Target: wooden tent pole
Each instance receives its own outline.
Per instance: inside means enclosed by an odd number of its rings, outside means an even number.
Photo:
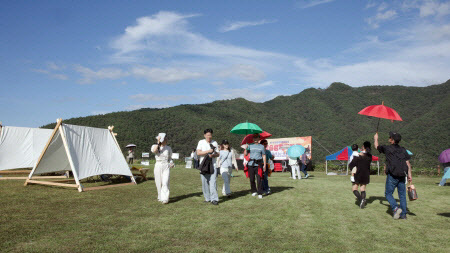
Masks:
[[[115,136],[117,135],[117,134],[113,132],[114,126],[108,126],[108,130],[109,130],[114,140],[117,145],[117,146],[121,152],[121,150],[120,146]],[[135,184],[137,184],[131,171],[131,167],[130,169],[131,175],[131,181]],[[123,158],[125,159],[124,155]]]
[[[60,132],[62,139],[67,155],[75,181],[78,188],[78,191],[82,193],[83,189],[79,181],[77,172],[76,171],[73,162],[67,142],[64,130],[60,126]]]
[[[41,153],[41,154],[37,162],[34,166],[28,177],[29,178],[25,181],[24,186],[27,186],[28,182],[28,180],[32,179],[33,174],[37,167],[40,163],[44,155],[52,141],[52,140],[59,128],[62,122],[62,119],[60,118],[56,121],[57,123],[46,145]]]

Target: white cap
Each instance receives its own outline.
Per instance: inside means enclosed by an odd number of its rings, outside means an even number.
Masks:
[[[157,137],[156,138],[158,141],[162,143],[162,141],[163,143],[166,136],[166,134],[164,133],[159,133]]]

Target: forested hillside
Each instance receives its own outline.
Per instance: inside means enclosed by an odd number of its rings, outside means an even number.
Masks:
[[[131,142],[138,146],[136,153],[147,152],[155,141],[155,136],[160,132],[166,132],[173,150],[187,156],[203,136],[203,130],[211,127],[214,131],[214,140],[228,139],[237,148],[243,136],[229,133],[232,127],[241,122],[249,121],[257,124],[264,130],[272,133],[274,138],[301,136],[311,136],[332,152],[336,152],[345,146],[354,143],[360,144],[365,140],[373,141],[377,120],[357,114],[360,110],[369,105],[384,103],[399,112],[404,122],[391,122],[387,120],[381,120],[380,129],[380,142],[387,145],[388,133],[391,129],[400,132],[403,137],[402,145],[414,153],[413,162],[416,166],[435,167],[439,153],[450,146],[450,80],[445,83],[426,87],[384,86],[372,86],[353,88],[342,83],[333,83],[326,89],[318,89],[310,88],[291,96],[281,96],[263,103],[254,103],[241,98],[230,100],[224,100],[198,105],[183,105],[162,109],[143,108],[139,110],[110,113],[103,115],[66,119],[64,123],[105,128],[110,125],[115,125],[114,131],[118,133],[117,139],[122,147]],[[313,140],[312,149],[313,161],[322,163],[328,153]],[[43,127],[52,128],[56,124],[50,124]]]

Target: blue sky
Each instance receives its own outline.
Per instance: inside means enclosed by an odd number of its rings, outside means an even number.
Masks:
[[[425,86],[444,82],[450,78],[450,1],[364,1],[318,0],[311,1],[5,1],[0,8],[0,119],[4,125],[37,127],[54,121],[58,118],[68,118],[150,107],[162,108],[182,104],[195,104],[239,97],[258,102],[267,101],[279,95],[292,95],[310,87],[326,87],[334,81],[343,82],[352,86],[389,85]]]

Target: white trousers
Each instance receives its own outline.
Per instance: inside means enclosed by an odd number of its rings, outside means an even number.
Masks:
[[[169,195],[170,191],[169,188],[169,184],[170,172],[169,163],[157,162],[156,163],[154,169],[154,174],[155,182],[158,194],[158,200],[162,202],[168,202],[169,200]]]
[[[296,179],[296,171],[298,175],[298,179],[301,179],[300,169],[299,165],[291,165],[292,175],[293,179]]]
[[[231,193],[230,183],[231,177],[232,168],[231,167],[229,168],[221,168],[220,170],[222,178],[224,182],[222,190],[222,195],[230,195]]]

